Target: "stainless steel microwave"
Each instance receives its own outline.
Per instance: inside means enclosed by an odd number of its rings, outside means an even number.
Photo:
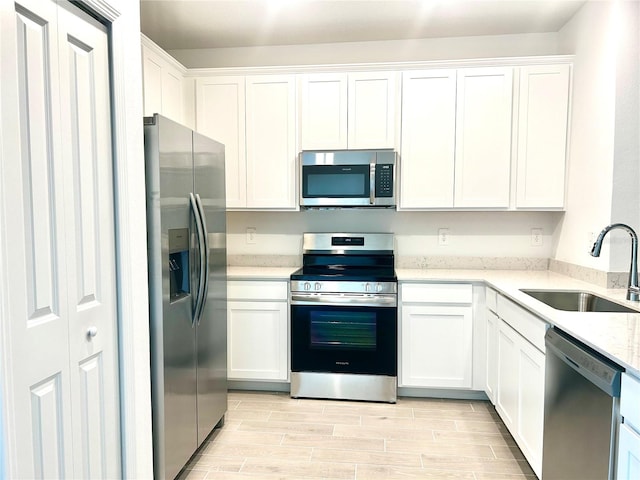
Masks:
[[[305,208],[379,207],[390,208],[396,207],[396,173],[397,153],[392,150],[341,150],[339,151],[304,151],[300,153],[300,171],[301,177],[300,206]]]

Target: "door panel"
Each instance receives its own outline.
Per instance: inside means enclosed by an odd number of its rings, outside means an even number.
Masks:
[[[15,6],[15,65],[7,64],[7,76],[15,66],[17,74],[18,139],[15,146],[17,162],[6,167],[19,169],[18,181],[2,184],[9,198],[17,198],[11,231],[2,232],[13,251],[7,266],[13,279],[7,294],[9,315],[11,403],[13,415],[7,421],[10,433],[9,472],[12,478],[114,478],[120,476],[119,398],[117,368],[115,262],[108,59],[108,39],[105,28],[69,4],[43,0],[20,0]],[[96,336],[88,336],[89,327],[95,327]]]
[[[108,39],[106,28],[86,15],[60,8],[58,12],[58,41],[60,72],[61,130],[65,176],[65,204],[67,268],[70,339],[72,403],[75,413],[72,418],[74,431],[74,473],[85,478],[111,478],[119,475],[119,404],[117,366],[115,263],[115,237],[108,66]]]

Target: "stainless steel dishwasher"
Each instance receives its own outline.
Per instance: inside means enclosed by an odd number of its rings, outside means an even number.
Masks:
[[[542,480],[602,480],[614,478],[615,448],[619,418],[620,383],[622,368],[559,330],[550,328],[545,335],[546,353]]]

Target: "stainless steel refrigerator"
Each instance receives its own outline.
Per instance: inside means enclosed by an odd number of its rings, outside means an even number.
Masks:
[[[222,424],[227,407],[226,258],[226,227],[224,173],[224,145],[208,138],[158,114],[144,118],[149,276],[154,466],[155,479],[173,479],[217,424]]]

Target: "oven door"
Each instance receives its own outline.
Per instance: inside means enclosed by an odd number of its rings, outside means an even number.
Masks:
[[[336,295],[308,294],[308,299],[302,299],[304,294],[298,295],[292,294],[291,311],[291,372],[322,372],[397,376],[397,305],[395,296],[375,295]]]

